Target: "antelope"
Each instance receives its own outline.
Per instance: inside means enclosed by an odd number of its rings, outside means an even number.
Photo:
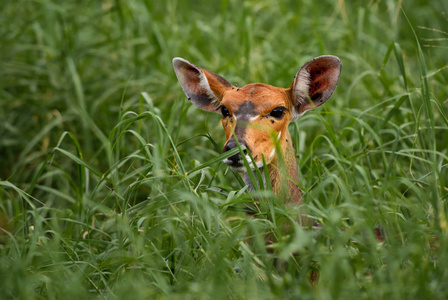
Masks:
[[[222,113],[222,125],[225,131],[226,139],[223,150],[225,152],[236,148],[238,144],[245,147],[244,157],[239,153],[223,160],[232,170],[243,173],[243,180],[249,187],[254,188],[243,164],[243,159],[247,160],[252,170],[261,169],[266,162],[273,192],[278,195],[284,195],[282,190],[285,185],[288,191],[285,201],[290,206],[300,206],[302,202],[301,190],[297,184],[299,182],[297,166],[291,137],[287,126],[298,119],[309,110],[321,106],[329,99],[336,87],[340,76],[341,66],[339,58],[335,56],[325,55],[314,58],[303,65],[297,73],[289,88],[282,88],[260,83],[249,84],[239,88],[233,85],[219,75],[197,66],[182,58],[173,58],[173,64],[175,72],[184,92],[192,103],[197,107],[206,111]],[[279,165],[282,159],[286,172],[282,172]],[[302,214],[302,224],[308,222]],[[250,159],[249,152],[254,160]]]

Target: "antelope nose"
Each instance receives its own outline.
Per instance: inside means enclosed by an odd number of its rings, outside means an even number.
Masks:
[[[232,165],[235,165],[240,164],[241,158],[241,156],[239,152],[234,155],[228,158]],[[237,148],[237,143],[234,141],[229,141],[229,142],[225,144],[223,151],[224,152],[230,151],[231,150],[235,148]],[[245,148],[243,151],[244,154],[247,154],[247,152]],[[240,143],[241,146],[245,146],[246,147],[243,143]]]

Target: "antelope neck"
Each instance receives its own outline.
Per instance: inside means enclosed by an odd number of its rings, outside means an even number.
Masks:
[[[302,204],[301,191],[297,184],[298,180],[298,173],[294,151],[289,132],[287,132],[285,137],[286,141],[286,147],[281,150],[284,163],[279,163],[279,158],[276,152],[271,162],[267,166],[273,192],[282,198],[285,198],[285,202],[294,205]],[[244,171],[243,175],[243,179],[246,185],[248,185],[249,190],[253,191],[254,187],[248,174]],[[258,169],[262,176],[264,186],[266,186],[266,177],[265,179],[263,168]],[[252,171],[256,176],[256,169]]]

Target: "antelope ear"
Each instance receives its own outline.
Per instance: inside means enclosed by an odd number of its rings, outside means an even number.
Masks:
[[[302,67],[298,72],[290,88],[295,108],[292,121],[295,121],[307,111],[323,104],[329,99],[337,85],[341,71],[341,63],[338,57],[334,56],[327,55],[317,57],[303,65]]]
[[[224,78],[210,71],[200,68],[186,60],[181,58],[174,58],[173,61],[174,70],[184,92],[192,103],[199,108],[208,111],[216,111],[220,106],[220,102],[225,91],[232,88],[232,85]]]

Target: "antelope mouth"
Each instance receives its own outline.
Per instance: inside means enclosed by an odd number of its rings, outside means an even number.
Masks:
[[[242,159],[240,155],[238,153],[237,155],[224,159],[223,162],[227,164],[233,172],[234,171],[239,172],[243,172],[247,171],[246,167],[245,167],[244,163],[243,159],[246,160],[248,163],[251,170],[254,170],[255,168],[259,168],[263,166],[263,162],[261,161],[255,162],[255,166],[251,159],[249,155],[246,154],[244,158]],[[256,156],[254,159],[255,160]]]
[[[230,168],[232,170],[238,172],[244,172],[246,170],[244,166],[242,161],[240,161],[236,163],[227,159],[224,159],[223,162],[227,164]]]

